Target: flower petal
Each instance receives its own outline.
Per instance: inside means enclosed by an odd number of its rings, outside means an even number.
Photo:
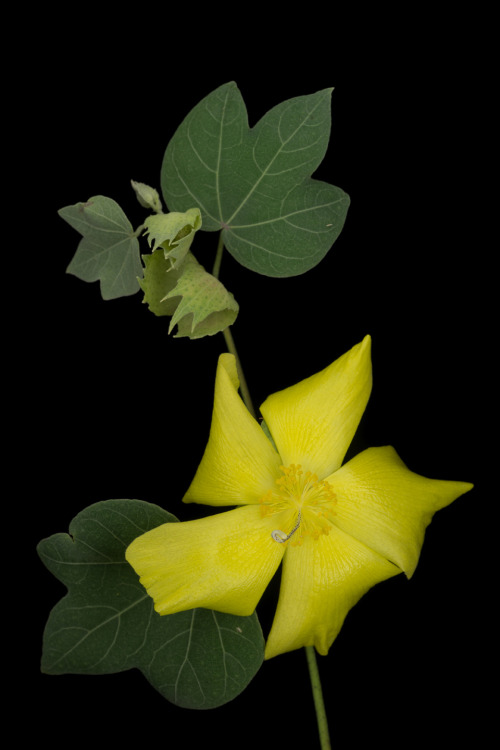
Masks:
[[[266,646],[265,658],[268,659],[291,650],[314,645],[320,654],[325,655],[339,632],[348,612],[372,586],[401,572],[398,568],[364,545],[338,529],[333,528],[327,536],[322,536],[317,540],[305,539],[303,545],[288,548],[284,559],[281,589],[276,613]]]
[[[156,612],[164,615],[199,607],[245,616],[252,614],[261,596],[280,563],[284,553],[283,545],[278,544],[270,538],[276,520],[271,517],[262,517],[257,506],[248,506],[193,521],[164,524],[136,538],[127,549],[126,558],[140,577],[140,581],[154,601]]]
[[[369,398],[371,387],[370,337],[366,336],[363,341],[320,372],[294,385],[268,397],[261,407],[261,411],[285,465],[300,464],[306,470],[314,472],[321,480],[340,466],[356,430]]]
[[[275,479],[279,474],[280,458],[261,427],[248,411],[237,391],[239,383],[234,355],[224,354],[219,357],[216,377],[213,416],[208,444],[195,476],[183,500],[187,502],[205,503],[215,506],[256,503],[274,484]]]
[[[335,525],[350,534],[400,567],[409,578],[416,568],[424,538],[425,530],[436,511],[448,505],[461,495],[471,489],[473,485],[464,482],[433,480],[411,472],[405,465],[391,446],[367,449],[350,461],[327,479],[337,497]]]

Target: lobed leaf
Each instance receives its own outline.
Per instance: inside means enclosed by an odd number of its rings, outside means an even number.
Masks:
[[[56,534],[38,544],[39,556],[49,570],[67,586],[69,592],[51,611],[43,635],[42,671],[49,674],[107,674],[138,667],[149,681],[167,700],[181,706],[202,709],[215,707],[230,701],[246,687],[262,664],[264,649],[263,638],[257,616],[240,617],[199,609],[162,617],[153,610],[153,603],[125,558],[125,549],[136,536],[163,523],[178,521],[175,517],[156,505],[136,500],[110,500],[91,505],[74,518],[67,534]]]
[[[204,231],[222,230],[225,246],[242,265],[259,273],[275,277],[298,275],[315,266],[326,254],[340,233],[346,218],[349,198],[340,188],[311,178],[325,155],[331,128],[330,103],[332,88],[288,100],[271,109],[253,128],[249,128],[246,107],[236,84],[231,82],[220,87],[203,99],[186,117],[167,146],[163,162],[161,179],[163,195],[170,210],[182,211],[193,205],[201,207]]]
[[[68,272],[87,282],[100,281],[102,298],[106,300],[134,294],[139,290],[138,278],[142,277],[143,271],[140,259],[139,243],[131,224],[121,208],[115,201],[104,196],[94,196],[84,203],[79,203],[59,209],[58,214],[84,237],[79,244],[75,255],[67,268]]]

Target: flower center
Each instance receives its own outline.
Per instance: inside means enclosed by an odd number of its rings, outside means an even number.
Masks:
[[[281,518],[283,529],[277,529],[272,532],[272,537],[276,542],[283,543],[291,540],[291,545],[300,545],[304,537],[310,535],[315,540],[322,534],[328,534],[331,527],[331,522],[336,514],[334,508],[336,501],[335,495],[329,483],[323,480],[319,481],[317,475],[308,471],[304,473],[300,465],[292,464],[288,467],[280,466],[282,474],[276,481],[276,487],[269,491],[260,499],[262,516],[282,514]]]

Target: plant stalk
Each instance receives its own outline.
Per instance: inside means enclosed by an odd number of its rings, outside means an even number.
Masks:
[[[222,331],[228,351],[235,356],[238,374],[240,382],[240,389],[242,398],[248,410],[256,420],[257,416],[252,401],[248,387],[237,351],[235,346],[230,327],[228,327]]]
[[[331,745],[321,683],[314,647],[310,646],[305,648],[308,665],[319,734],[321,750],[331,750]],[[257,418],[241,363],[236,348],[230,327],[228,327],[222,331],[228,351],[235,356],[240,384],[240,390],[244,402],[253,417]],[[219,237],[215,261],[212,271],[212,275],[218,278],[224,249],[223,239],[221,230]]]
[[[331,745],[322,689],[315,651],[313,646],[307,646],[305,648],[309,671],[317,721],[321,750],[331,750]]]
[[[238,354],[230,328],[228,327],[222,331],[228,351],[235,356],[240,386],[241,395],[247,408],[254,418],[257,419],[256,412],[254,408],[240,359]],[[215,278],[219,278],[220,269],[224,247],[222,230],[219,235],[219,239],[212,274]]]

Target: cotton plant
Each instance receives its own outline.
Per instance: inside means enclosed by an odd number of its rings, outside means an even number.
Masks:
[[[240,309],[233,295],[218,279],[224,249],[250,272],[277,278],[304,274],[322,260],[342,231],[350,200],[342,189],[311,177],[325,155],[329,139],[331,89],[285,101],[269,111],[250,129],[245,104],[233,81],[208,94],[184,119],[166,148],[161,171],[161,194],[154,188],[132,180],[131,188],[148,215],[136,230],[115,200],[99,195],[60,210],[60,215],[83,236],[67,271],[87,282],[99,281],[103,299],[139,294],[153,315],[167,317],[170,334],[194,340],[222,334],[227,351],[220,354],[214,378],[214,403],[208,442],[195,476],[186,478],[184,502],[212,505],[221,512],[184,522],[159,505],[133,500],[106,500],[83,509],[70,523],[69,534],[57,534],[39,543],[38,552],[46,567],[66,585],[69,593],[51,610],[43,636],[42,671],[51,674],[102,674],[138,668],[166,700],[191,709],[216,708],[232,700],[244,690],[267,659],[286,659],[289,652],[304,648],[311,675],[321,748],[331,747],[315,652],[327,656],[351,608],[372,586],[401,573],[410,578],[417,566],[426,528],[435,514],[473,487],[466,482],[426,478],[410,471],[392,447],[369,448],[343,462],[369,399],[372,385],[371,338],[368,334],[322,370],[269,396],[256,412],[231,332]],[[279,598],[270,632],[264,635],[257,616],[258,603],[280,565],[282,570]],[[194,255],[205,231],[219,233],[214,267],[208,272]],[[182,669],[187,653],[197,680],[184,679]]]

